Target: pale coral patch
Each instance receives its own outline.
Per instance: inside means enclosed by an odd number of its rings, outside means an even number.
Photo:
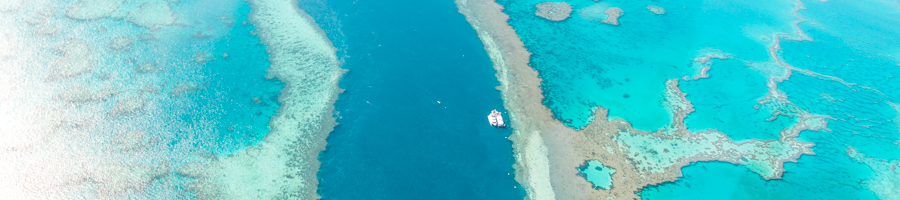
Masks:
[[[177,19],[173,10],[168,3],[160,2],[149,2],[143,4],[135,10],[128,14],[127,19],[130,22],[136,25],[152,30],[160,29],[161,27],[173,24]]]
[[[23,6],[24,0],[2,0],[4,1],[0,1],[0,12],[9,12],[16,11]]]
[[[63,55],[52,65],[50,74],[45,79],[45,81],[56,81],[71,78],[90,71],[93,64],[91,58],[90,60],[91,52],[90,47],[86,44],[77,40],[68,42],[67,44],[57,49],[57,51]]]
[[[73,19],[82,20],[94,20],[110,16],[116,10],[123,4],[125,0],[81,0],[68,7],[66,11],[66,16]]]
[[[537,11],[534,15],[553,21],[561,21],[569,17],[572,11],[572,6],[565,2],[558,3],[554,2],[543,2],[545,3],[540,3],[536,5]]]

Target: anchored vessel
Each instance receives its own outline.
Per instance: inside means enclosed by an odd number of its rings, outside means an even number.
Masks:
[[[504,127],[506,126],[504,122],[500,112],[499,112],[495,109],[496,110],[492,110],[488,117],[490,125],[497,127]]]

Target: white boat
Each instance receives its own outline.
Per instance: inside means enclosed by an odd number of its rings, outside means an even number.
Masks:
[[[488,117],[490,125],[497,127],[504,127],[506,126],[501,115],[501,113],[496,110],[492,110]]]

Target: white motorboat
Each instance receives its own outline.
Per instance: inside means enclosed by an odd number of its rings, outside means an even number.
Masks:
[[[496,110],[492,110],[488,117],[490,125],[497,127],[504,127],[506,126],[504,122],[500,112],[499,112],[495,109]]]

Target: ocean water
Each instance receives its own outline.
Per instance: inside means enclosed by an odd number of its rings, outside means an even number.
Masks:
[[[318,194],[327,199],[520,199],[525,195],[523,189],[514,179],[511,141],[505,138],[511,134],[510,129],[498,129],[487,124],[486,117],[492,109],[504,112],[492,66],[477,35],[451,1],[412,1],[406,0],[376,1],[356,1],[330,0],[326,1],[300,2],[301,8],[307,11],[321,26],[338,49],[343,68],[348,69],[339,86],[347,90],[339,95],[334,114],[339,124],[327,139],[328,147],[318,156],[322,164],[318,175],[319,185]]]

